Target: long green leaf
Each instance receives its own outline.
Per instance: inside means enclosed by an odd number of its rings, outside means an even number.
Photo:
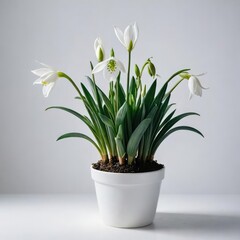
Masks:
[[[166,107],[167,109],[170,98],[171,95],[170,94],[160,106],[157,111],[156,116],[153,120],[153,136],[154,138],[157,133],[159,128],[159,124],[160,124],[166,112]],[[152,142],[153,144],[153,139]]]
[[[103,123],[105,124],[114,130],[115,130],[113,121],[111,119],[104,115],[100,113],[99,112],[99,116]]]
[[[129,104],[128,102],[127,105],[127,133],[126,135],[129,140],[129,135],[130,137],[133,131],[133,124],[132,120],[133,110]]]
[[[125,102],[120,108],[117,113],[116,115],[115,124],[116,130],[118,130],[119,125],[122,124],[126,116],[128,107],[127,103]]]
[[[91,117],[92,121],[87,117],[82,115],[79,113],[71,109],[65,107],[55,106],[47,108],[46,110],[53,109],[59,109],[70,113],[77,117],[81,120],[88,126],[95,138],[98,143],[99,147],[104,151],[103,149],[105,149],[105,153],[106,151],[104,142],[100,129],[100,125],[99,125],[95,115],[88,107],[88,105],[86,105],[86,107],[90,117]]]
[[[143,101],[142,104],[137,107],[134,119],[133,120],[133,128],[134,130],[145,117],[146,111],[145,107],[145,103]]]
[[[168,82],[166,82],[160,90],[156,96],[153,101],[152,106],[155,106],[156,104],[160,106],[161,104],[166,91],[167,90]]]
[[[164,127],[161,131],[162,134],[164,134],[175,124],[182,119],[186,117],[191,115],[195,115],[200,116],[198,113],[192,112],[187,112],[189,113],[184,113],[177,116],[170,120]]]
[[[159,106],[155,105],[148,114],[146,118],[149,118],[153,119],[154,118],[156,113],[158,109],[158,107]]]
[[[126,99],[126,94],[122,85],[120,81],[120,80],[117,81],[118,87],[118,96],[119,104],[119,108],[123,105]]]
[[[112,120],[112,118],[110,113],[107,107],[106,106],[105,104],[103,107],[104,116],[105,115],[106,116]]]
[[[194,132],[202,136],[203,137],[205,136],[198,130],[192,127],[186,126],[180,126],[173,128],[166,133],[160,138],[156,144],[158,145],[155,147],[155,151],[151,153],[154,155],[157,149],[163,141],[165,139],[171,134],[177,131],[182,130],[186,130]]]
[[[90,129],[90,130],[95,132],[95,131],[94,127],[92,123],[88,117],[84,116],[77,112],[71,109],[65,107],[57,106],[51,106],[53,107],[49,107],[45,110],[54,109],[59,109],[67,112],[72,114],[77,117],[85,123]]]
[[[138,120],[134,122],[134,128],[138,128],[137,127],[141,121],[145,118],[146,113],[145,108],[145,104],[143,101],[143,104],[142,104],[139,112],[138,113],[137,119],[135,120]],[[145,138],[144,140],[145,136],[143,135],[139,144],[138,150],[139,149],[138,155],[141,159],[142,157],[144,148]]]
[[[117,136],[118,138],[123,139],[124,137],[124,135],[123,124],[121,124],[118,129]]]
[[[94,122],[98,129],[100,137],[99,135],[99,137],[103,143],[104,148],[108,147],[109,150],[111,148],[110,144],[110,140],[107,136],[107,130],[105,126],[101,120],[98,114],[100,111],[91,95],[83,83],[81,83],[82,88],[86,99],[84,102],[89,114],[91,118]]]
[[[120,139],[116,137],[115,139],[117,151],[119,157],[123,158],[125,156],[126,152],[126,151],[123,144],[122,139]]]
[[[165,111],[167,114],[167,111],[173,106],[177,104],[175,103],[171,103],[173,104],[169,104],[166,109]]]
[[[164,120],[159,126],[158,129],[159,130],[168,122],[172,119],[173,116],[176,111],[176,109],[172,111]]]
[[[159,145],[158,143],[162,137],[168,130],[179,121],[184,118],[191,115],[198,115],[198,116],[200,115],[194,112],[189,112],[187,113],[181,114],[177,116],[172,119],[167,123],[165,125],[160,132],[159,132],[154,141],[151,148],[151,149],[152,154],[153,156],[156,150]]]
[[[86,76],[89,83],[92,91],[94,95],[96,101],[98,102],[98,105],[101,109],[102,105],[102,100],[100,96],[99,97],[98,87],[94,81],[93,83],[93,80],[88,76]]]
[[[130,83],[129,92],[133,97],[133,98],[136,103],[137,88],[136,81],[134,77],[133,76]]]
[[[138,157],[142,158],[143,161],[145,161],[149,151],[151,143],[152,143],[152,137],[153,125],[153,121],[152,121],[149,126],[147,130],[146,130],[142,139],[140,145],[141,150],[139,155],[141,155]],[[155,105],[147,116],[147,118],[154,119],[156,113],[158,109],[158,107],[159,106]]]
[[[154,81],[147,92],[143,100],[145,104],[146,112],[148,112],[151,105],[155,96],[156,87],[157,83],[155,79]]]
[[[104,155],[107,155],[107,148],[105,140],[106,138],[106,133],[104,133],[102,127],[102,123],[98,115],[93,112],[92,110],[86,102],[84,102],[85,104],[85,106],[92,121],[94,126],[95,131],[96,129],[96,134],[94,135],[99,144],[100,148],[101,148]]]
[[[134,159],[135,156],[137,152],[138,146],[142,137],[149,126],[152,120],[153,119],[148,118],[146,119],[144,119],[134,131],[131,136],[127,145],[127,151],[129,164],[131,164]]]
[[[98,90],[108,110],[111,115],[111,116],[114,120],[115,117],[114,110],[110,100],[109,99],[103,91],[99,88],[98,89]]]
[[[96,113],[100,112],[100,110],[96,104],[96,103],[92,97],[88,90],[83,83],[81,83],[82,89],[86,98],[86,102],[87,101],[89,106],[92,110],[93,111]]]
[[[75,132],[70,132],[72,133],[67,133],[63,135],[62,135],[56,140],[58,141],[63,139],[75,137],[82,138],[88,141],[94,145],[96,147],[100,154],[102,154],[100,149],[98,145],[96,144],[94,140],[91,139],[91,138],[84,134]]]
[[[88,113],[94,126],[94,128],[96,132],[95,137],[98,142],[99,145],[102,150],[103,155],[107,155],[107,150],[106,146],[108,146],[110,145],[107,138],[107,135],[105,126],[100,119],[99,115],[98,117],[98,112],[99,112],[95,103],[92,97],[84,85],[82,83],[82,88],[84,89],[84,93],[87,98],[85,97],[82,99]]]
[[[117,135],[115,139],[117,151],[118,153],[118,157],[119,155],[122,159],[124,157],[126,153],[126,149],[123,141],[123,129],[122,125],[120,125],[118,131]]]
[[[108,126],[106,127],[107,129],[107,134],[109,139],[110,147],[109,151],[110,155],[110,157],[117,156],[117,152],[115,138],[115,133],[113,128]]]

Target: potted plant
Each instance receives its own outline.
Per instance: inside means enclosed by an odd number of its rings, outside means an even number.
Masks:
[[[158,76],[151,58],[147,59],[141,68],[135,64],[135,74],[131,74],[131,55],[138,38],[138,29],[136,23],[128,26],[123,33],[118,27],[114,28],[117,37],[128,52],[128,66],[126,71],[123,63],[116,57],[113,48],[110,52],[110,56],[106,57],[102,41],[98,37],[94,43],[94,47],[98,63],[94,65],[90,61],[91,71],[91,76],[87,77],[89,88],[82,82],[80,89],[68,75],[44,64],[43,68],[31,71],[39,77],[34,83],[43,85],[43,93],[46,98],[58,79],[63,78],[68,80],[76,90],[78,96],[74,97],[83,104],[88,112],[88,117],[69,108],[58,106],[53,106],[46,109],[59,109],[74,115],[86,124],[93,136],[88,136],[82,133],[76,132],[67,133],[59,137],[58,140],[75,137],[84,139],[90,142],[100,154],[100,160],[91,166],[92,177],[95,182],[96,192],[101,216],[106,224],[118,227],[138,227],[148,225],[153,221],[156,210],[161,183],[164,176],[165,167],[156,161],[154,157],[159,146],[169,135],[180,130],[188,130],[203,136],[201,132],[190,126],[175,126],[180,120],[188,116],[199,115],[193,111],[177,115],[173,109],[174,104],[170,102],[171,94],[182,81],[187,81],[190,92],[190,96],[195,95],[201,96],[203,88],[197,76],[189,73],[190,69],[185,69],[175,72],[167,81],[157,80]],[[96,74],[103,71],[104,79],[109,80],[109,92],[105,93],[97,84]],[[143,81],[143,72],[147,70],[151,79],[151,85],[147,88]],[[157,84],[162,85],[157,91]]]

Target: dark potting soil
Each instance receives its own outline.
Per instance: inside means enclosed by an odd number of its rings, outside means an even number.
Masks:
[[[142,164],[136,163],[136,162],[130,165],[126,164],[122,165],[121,166],[117,160],[114,160],[111,162],[106,163],[101,160],[96,163],[93,163],[92,165],[94,169],[107,172],[124,173],[134,173],[147,172],[159,170],[163,168],[165,166],[161,164],[160,164],[153,160],[154,161],[147,161],[146,163]]]

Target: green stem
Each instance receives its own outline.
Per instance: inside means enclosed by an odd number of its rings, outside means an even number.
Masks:
[[[172,88],[166,95],[172,94],[171,93],[184,79],[185,78],[181,78]]]
[[[114,105],[114,94],[113,85],[113,81],[110,81],[109,86],[109,98],[112,104],[113,107]]]
[[[145,67],[149,64],[149,63],[148,59],[144,64],[140,72],[140,78],[141,78]]]
[[[83,100],[83,96],[79,89],[75,83],[69,76],[62,72],[58,72],[58,76],[64,78],[65,78],[71,83],[78,93],[81,99],[82,98]]]
[[[116,114],[118,112],[119,108],[119,78],[117,78],[115,85],[116,83],[115,87],[116,85],[116,94],[115,98],[116,108]]]
[[[143,72],[145,68],[149,63],[148,59],[144,64],[140,72],[139,80],[140,90],[140,95],[142,92],[142,81],[141,80]]]
[[[127,81],[127,104],[129,101],[129,88],[130,74],[131,59],[131,51],[129,51],[128,60],[128,66]]]

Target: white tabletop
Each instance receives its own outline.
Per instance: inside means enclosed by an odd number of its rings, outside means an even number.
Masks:
[[[95,195],[0,195],[0,240],[75,240],[89,240],[93,239],[102,240],[115,240],[119,239],[124,240],[132,239],[143,240],[153,239],[162,240],[195,239],[238,240],[240,239],[240,195],[161,195],[160,197],[156,216],[153,224],[143,228],[127,229],[121,229],[105,226],[99,217]]]

